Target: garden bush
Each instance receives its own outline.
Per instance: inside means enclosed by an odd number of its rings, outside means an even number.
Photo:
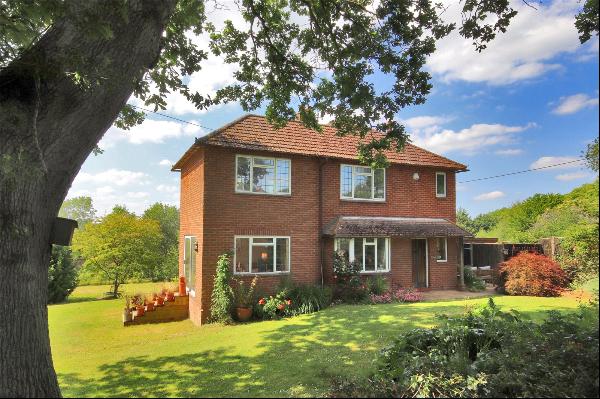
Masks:
[[[511,295],[546,296],[559,296],[568,284],[567,276],[558,263],[543,255],[527,252],[522,252],[507,261],[502,263],[499,270],[500,276],[499,283],[500,289]]]
[[[379,275],[370,276],[366,279],[365,284],[367,290],[370,295],[381,295],[385,293],[389,290],[389,285],[387,281],[383,276]]]
[[[231,315],[234,299],[233,289],[230,285],[231,278],[230,257],[229,253],[226,253],[219,256],[217,263],[216,272],[214,279],[214,285],[211,297],[211,314],[210,318],[212,322],[225,323],[231,323],[233,320]]]
[[[78,285],[78,271],[72,257],[70,248],[59,246],[53,246],[48,273],[48,303],[57,303],[65,301],[68,297]]]
[[[334,252],[333,270],[335,283],[333,295],[334,299],[337,300],[348,303],[356,303],[363,302],[368,296],[368,292],[366,286],[362,281],[360,277],[360,273],[358,265],[354,262],[349,262],[343,256],[336,252]]]
[[[484,281],[477,277],[474,271],[467,267],[464,267],[464,279],[465,285],[469,291],[475,292],[479,291],[483,291],[486,287]]]
[[[598,223],[593,224],[583,224],[571,226],[565,233],[560,243],[558,260],[570,280],[577,285],[598,276],[599,268]]]
[[[598,397],[598,301],[566,315],[553,310],[541,324],[523,320],[517,312],[506,313],[497,308],[491,298],[488,305],[479,311],[471,311],[457,317],[443,317],[439,327],[431,329],[415,329],[402,335],[380,353],[376,369],[368,379],[335,378],[330,397],[579,397]]]
[[[256,304],[255,309],[257,317],[263,319],[275,319],[287,316],[293,316],[303,314],[307,314],[319,311],[330,306],[332,299],[332,290],[328,287],[321,287],[316,285],[300,284],[293,283],[290,279],[283,279],[279,286],[277,294],[271,296],[263,295],[259,295]]]
[[[258,300],[258,306],[255,308],[257,317],[261,319],[277,319],[291,315],[290,308],[293,302],[289,297],[287,288],[274,295],[267,297],[263,297]]]
[[[371,303],[376,304],[398,302],[402,303],[409,302],[418,302],[422,300],[422,294],[412,289],[405,289],[401,288],[394,291],[387,291],[379,295],[377,294],[371,294],[369,297]]]

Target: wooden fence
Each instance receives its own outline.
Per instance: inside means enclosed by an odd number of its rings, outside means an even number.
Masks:
[[[497,269],[500,263],[506,261],[519,253],[524,251],[544,254],[544,247],[540,244],[507,243],[503,244],[499,243],[495,244],[489,243],[473,243],[472,246],[473,250],[472,255],[472,266],[478,267],[487,266],[491,266],[492,269]]]

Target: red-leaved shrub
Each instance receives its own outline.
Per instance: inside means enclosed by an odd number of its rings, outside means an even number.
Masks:
[[[559,296],[569,282],[566,274],[558,263],[543,255],[527,252],[522,252],[500,265],[500,269],[501,279],[504,283],[504,290],[510,295],[544,296],[546,297],[555,296]]]

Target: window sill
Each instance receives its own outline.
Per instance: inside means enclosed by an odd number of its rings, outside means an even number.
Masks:
[[[340,198],[341,201],[349,202],[372,203],[376,203],[385,204],[387,200],[383,199],[360,199],[344,198]]]
[[[437,260],[436,258],[436,262],[439,263],[446,263],[449,261],[445,260]]]
[[[389,268],[388,270],[369,271],[361,271],[358,273],[363,274],[383,274],[388,273],[390,272]]]
[[[291,197],[291,193],[280,194],[268,193],[250,192],[240,191],[236,191],[233,193],[237,194],[248,195],[264,196],[281,197]]]
[[[283,271],[281,272],[234,272],[233,274],[237,276],[276,276],[290,274],[290,271]]]
[[[444,199],[447,198],[447,195],[436,195],[436,198],[440,199]]]

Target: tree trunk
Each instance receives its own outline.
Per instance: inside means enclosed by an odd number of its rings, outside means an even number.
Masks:
[[[113,294],[114,298],[118,298],[118,289],[120,284],[119,283],[118,278],[115,278],[113,286],[114,287]]]
[[[0,397],[55,397],[61,394],[52,362],[47,319],[47,274],[51,250],[50,237],[52,224],[72,182],[86,158],[111,124],[133,91],[135,83],[159,56],[161,35],[175,4],[175,0],[154,1],[132,0],[126,3],[126,19],[116,5],[120,2],[99,1],[67,1],[72,13],[52,26],[38,42],[0,72]],[[103,38],[96,34],[90,34],[89,24],[74,19],[92,11],[98,22],[104,22],[112,28],[112,38]],[[88,89],[76,85],[68,73],[75,71],[97,78]]]

